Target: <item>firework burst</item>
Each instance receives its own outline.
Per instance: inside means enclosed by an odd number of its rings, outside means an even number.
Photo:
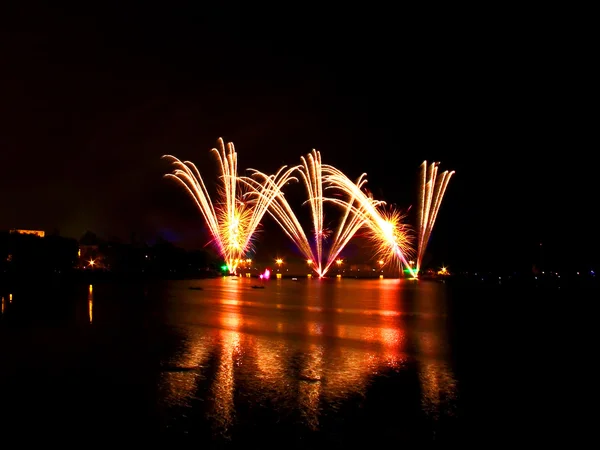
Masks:
[[[368,235],[375,248],[375,257],[386,264],[400,264],[400,269],[403,263],[410,269],[413,268],[407,263],[406,259],[412,256],[414,252],[412,246],[413,240],[411,230],[405,221],[406,215],[397,210],[392,209],[382,210],[378,208],[379,217],[369,222]]]
[[[418,241],[416,263],[416,274],[420,271],[423,257],[434,225],[447,187],[451,177],[455,172],[444,171],[438,175],[438,169],[439,163],[433,163],[428,167],[427,161],[424,161],[421,166],[421,174],[417,225],[418,231]]]
[[[302,164],[289,168],[284,167],[276,174],[270,176],[251,168],[251,176],[241,178],[244,183],[252,189],[254,196],[260,198],[269,203],[268,212],[297,247],[309,263],[310,267],[319,277],[323,277],[338,257],[344,247],[365,221],[364,217],[356,215],[351,202],[344,202],[336,201],[324,197],[323,193],[327,186],[323,183],[327,176],[339,171],[331,166],[322,164],[320,152],[313,150],[310,154],[301,158]],[[281,189],[286,183],[292,180],[296,181],[301,180],[305,186],[308,198],[306,202],[310,207],[312,224],[312,243],[286,198]],[[344,211],[336,230],[330,230],[324,227],[324,202],[330,200],[343,207]],[[325,249],[325,241],[330,241],[329,249]],[[299,177],[294,177],[293,173],[298,173]]]
[[[412,253],[410,229],[403,221],[404,217],[400,212],[393,210],[383,210],[385,202],[376,200],[362,189],[367,182],[365,173],[355,183],[343,173],[332,166],[327,166],[325,180],[329,188],[338,190],[344,193],[347,199],[330,198],[326,199],[346,208],[346,215],[351,216],[351,220],[354,225],[352,234],[348,236],[344,244],[363,226],[367,228],[369,238],[373,243],[378,257],[385,263],[390,261],[405,265],[414,278],[415,274],[407,259]]]
[[[223,139],[219,138],[219,149],[213,147],[212,151],[217,155],[221,174],[219,178],[220,185],[217,191],[217,200],[213,202],[198,169],[195,164],[189,161],[182,161],[171,155],[162,156],[171,162],[174,167],[172,172],[164,176],[175,180],[184,187],[194,201],[205,221],[212,238],[212,242],[224,259],[230,273],[235,275],[238,264],[251,249],[254,236],[258,226],[269,205],[269,197],[262,197],[248,198],[237,176],[237,155],[233,143],[224,144]]]

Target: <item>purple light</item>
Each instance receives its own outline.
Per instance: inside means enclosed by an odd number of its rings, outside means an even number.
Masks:
[[[271,273],[269,269],[265,269],[265,271],[262,276],[264,279],[268,280],[270,277],[270,273]]]

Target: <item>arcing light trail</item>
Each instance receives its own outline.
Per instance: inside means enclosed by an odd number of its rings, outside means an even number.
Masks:
[[[270,199],[269,213],[298,248],[319,277],[325,276],[331,266],[336,260],[345,246],[355,234],[367,221],[366,215],[356,214],[361,209],[353,205],[357,199],[353,191],[345,189],[351,199],[344,201],[323,197],[324,188],[328,188],[330,178],[340,172],[332,166],[322,164],[320,152],[313,150],[310,154],[301,158],[302,164],[289,169],[283,168],[274,176],[269,176],[257,170],[251,169],[253,176],[241,178],[262,200]],[[306,203],[310,206],[313,229],[314,246],[312,245],[297,217],[282,192],[281,187],[289,181],[296,178],[291,175],[297,171],[305,186],[308,198]],[[323,206],[325,201],[331,201],[344,209],[342,216],[327,252],[324,246],[324,242],[328,234],[324,227],[324,210]],[[362,176],[357,185],[348,180],[350,184],[354,186],[359,190],[365,181]],[[380,203],[372,199],[365,200],[359,196],[358,201],[367,201],[376,205]]]
[[[403,217],[398,211],[382,212],[379,207],[385,204],[385,202],[375,200],[361,189],[366,182],[366,174],[362,175],[356,183],[352,181],[343,173],[332,166],[328,166],[325,181],[333,189],[337,189],[346,194],[349,200],[343,200],[336,198],[327,199],[332,202],[348,208],[348,212],[354,216],[354,221],[359,225],[355,232],[364,225],[369,231],[371,241],[375,244],[377,255],[385,261],[396,260],[405,265],[414,279],[417,274],[405,258],[412,253],[410,234],[407,226],[402,221]]]
[[[451,177],[455,172],[450,172],[446,171],[442,172],[438,179],[438,169],[439,163],[433,163],[428,167],[427,161],[424,161],[421,166],[421,183],[418,202],[418,217],[417,222],[418,236],[416,266],[417,274],[420,270],[423,257],[434,225],[447,187]]]
[[[237,154],[232,143],[226,144],[219,138],[220,149],[212,149],[217,155],[221,171],[217,202],[213,202],[197,167],[190,161],[182,161],[171,155],[162,156],[173,164],[174,170],[165,177],[174,179],[187,190],[204,218],[215,245],[223,258],[230,273],[235,275],[238,264],[252,247],[253,239],[262,218],[267,212],[278,223],[284,232],[295,244],[319,277],[323,277],[355,234],[363,227],[367,228],[371,240],[375,245],[378,258],[387,261],[396,261],[405,266],[412,276],[416,278],[445,191],[453,172],[443,172],[437,182],[437,164],[433,164],[427,172],[427,162],[422,165],[423,177],[419,201],[417,265],[413,268],[406,258],[412,254],[411,234],[400,213],[394,210],[386,211],[381,208],[386,203],[375,199],[364,191],[366,173],[361,175],[355,183],[334,166],[322,164],[320,152],[314,150],[305,157],[301,157],[302,164],[291,167],[284,166],[271,176],[250,168],[251,175],[239,177],[237,173]],[[306,202],[310,207],[313,231],[313,246],[282,190],[284,185],[302,179],[308,198]],[[329,233],[324,227],[324,202],[329,202],[342,208],[342,213],[336,230],[332,234],[330,246],[326,250],[324,243]],[[336,190],[345,197],[324,197],[324,190]],[[298,171],[299,177],[293,176]]]
[[[320,152],[314,150],[306,157],[302,157],[302,164],[285,171],[285,166],[274,176],[269,176],[252,168],[252,177],[244,177],[244,181],[259,197],[270,198],[271,202],[268,212],[300,250],[318,276],[324,277],[343,249],[357,232],[364,226],[368,228],[372,239],[378,247],[378,254],[385,254],[385,259],[396,258],[407,267],[413,276],[415,275],[405,256],[411,252],[409,236],[406,227],[402,222],[403,217],[398,212],[384,213],[377,208],[385,203],[368,196],[362,189],[367,181],[364,173],[355,183],[334,166],[322,164]],[[312,245],[297,217],[281,191],[283,185],[294,178],[290,175],[297,170],[306,188],[312,218],[314,245]],[[326,201],[342,207],[342,215],[327,251],[323,246],[327,234],[324,228],[324,210],[323,206]],[[345,199],[324,197],[324,189],[336,189],[345,195]]]
[[[230,273],[235,274],[239,262],[252,247],[252,242],[255,232],[271,201],[268,196],[258,197],[251,201],[247,201],[244,197],[237,174],[237,155],[233,143],[226,144],[220,137],[219,142],[220,149],[213,148],[212,151],[216,153],[220,166],[220,186],[217,193],[218,201],[213,202],[197,167],[190,161],[182,161],[172,155],[166,155],[162,157],[170,160],[174,167],[173,172],[164,176],[174,179],[185,188],[195,202],[205,221],[212,237],[213,242],[224,259]]]
[[[325,276],[326,270],[322,260],[323,248],[322,244],[324,236],[323,219],[321,161],[319,152],[314,151],[306,158],[302,157],[303,164],[286,169],[285,165],[276,175],[270,176],[251,168],[251,176],[241,178],[253,191],[258,198],[265,199],[271,199],[268,212],[292,241],[296,245],[307,261],[311,261],[311,269],[315,271],[319,277]],[[290,180],[299,180],[291,175],[298,170],[307,190],[314,230],[315,245],[314,250],[307,236],[295,213],[281,190],[282,186]]]

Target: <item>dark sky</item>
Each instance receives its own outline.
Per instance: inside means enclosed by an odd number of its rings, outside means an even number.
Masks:
[[[0,228],[58,229],[62,235],[78,237],[89,229],[101,235],[128,238],[132,232],[148,237],[161,233],[186,246],[200,245],[202,222],[183,193],[160,176],[170,168],[159,157],[166,152],[197,162],[207,181],[217,170],[209,151],[220,135],[237,146],[240,168],[253,167],[269,172],[284,164],[297,164],[300,156],[317,147],[326,162],[338,166],[353,178],[367,171],[370,189],[379,197],[404,209],[415,203],[417,168],[424,159],[441,161],[441,168],[455,170],[433,234],[430,251],[435,259],[462,267],[490,264],[530,264],[543,241],[547,258],[578,266],[597,261],[594,154],[599,147],[591,123],[596,104],[589,86],[592,78],[591,27],[566,11],[533,10],[411,9],[363,3],[354,7],[283,3],[279,6],[245,9],[231,2],[196,7],[98,3],[75,6],[51,7],[42,2],[8,2],[0,14]]]

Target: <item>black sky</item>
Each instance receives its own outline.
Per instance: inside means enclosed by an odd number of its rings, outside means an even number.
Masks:
[[[5,4],[0,18],[0,228],[59,229],[62,235],[78,237],[89,229],[102,235],[128,237],[133,232],[150,237],[160,232],[185,245],[199,245],[201,220],[181,191],[160,177],[169,168],[158,158],[166,152],[197,162],[207,180],[217,168],[209,152],[220,136],[237,144],[240,166],[272,171],[283,164],[297,164],[300,155],[319,148],[325,161],[338,166],[353,178],[366,171],[374,195],[405,209],[415,203],[417,169],[422,160],[437,160],[457,173],[449,187],[430,246],[435,259],[464,267],[493,262],[530,264],[543,241],[548,258],[581,266],[597,261],[594,154],[598,147],[592,123],[596,102],[590,87],[594,64],[590,51],[591,33],[583,14],[547,10],[437,9],[432,6],[420,10],[370,4],[330,6],[304,4],[246,8],[230,2],[200,6],[87,3],[83,6],[49,6],[41,2],[17,2]]]

